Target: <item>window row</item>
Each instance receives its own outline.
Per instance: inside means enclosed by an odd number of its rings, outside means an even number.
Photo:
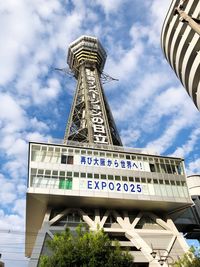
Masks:
[[[96,179],[108,180],[133,182],[145,184],[152,184],[169,185],[186,186],[186,182],[185,181],[173,180],[168,180],[152,178],[138,177],[129,176],[111,175],[107,174],[91,173],[80,172],[62,171],[57,171],[53,170],[53,171],[49,170],[37,169],[31,169],[31,177],[36,177],[53,178],[58,179],[58,178],[62,179],[66,178],[68,179],[75,178]]]

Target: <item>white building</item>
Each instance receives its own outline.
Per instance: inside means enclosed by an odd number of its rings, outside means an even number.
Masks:
[[[166,58],[168,62],[183,85],[191,98],[198,109],[200,109],[200,42],[200,0],[172,0],[171,5],[168,12],[164,22],[162,32],[161,39],[161,43],[162,49]]]

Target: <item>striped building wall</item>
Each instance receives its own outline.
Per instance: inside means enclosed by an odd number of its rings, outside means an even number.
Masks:
[[[172,2],[164,22],[161,37],[161,43],[162,49],[167,60],[173,69],[183,85],[192,99],[197,108],[200,110],[200,0],[187,0],[183,1],[177,0],[172,0]]]

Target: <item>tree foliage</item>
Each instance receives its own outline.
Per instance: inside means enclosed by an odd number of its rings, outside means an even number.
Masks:
[[[173,264],[173,267],[200,267],[200,251],[195,251],[194,247],[193,249],[192,247],[189,252],[184,254],[182,258],[181,258]]]
[[[128,251],[122,251],[117,240],[112,247],[112,242],[107,235],[103,230],[99,230],[94,232],[83,231],[82,226],[77,227],[75,235],[71,233],[68,227],[64,232],[60,234],[56,234],[53,239],[48,242],[48,246],[51,252],[51,256],[42,256],[40,262],[39,267],[103,267],[130,267],[134,266],[132,257]]]

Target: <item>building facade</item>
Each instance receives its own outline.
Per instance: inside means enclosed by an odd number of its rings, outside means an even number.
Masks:
[[[187,185],[183,159],[159,156],[143,150],[127,148],[123,147],[104,93],[101,82],[101,76],[106,57],[106,53],[98,40],[93,37],[83,36],[70,45],[68,55],[68,63],[78,81],[75,95],[64,139],[58,142],[53,141],[44,143],[33,142],[29,143],[29,169],[26,214],[26,256],[30,257],[29,267],[37,267],[41,255],[49,252],[44,242],[53,236],[56,232],[63,231],[67,226],[73,231],[79,223],[85,224],[92,231],[102,228],[113,239],[118,239],[122,248],[128,246],[138,266],[145,267],[168,266],[189,249],[185,240],[174,224],[172,217],[178,212],[191,206],[192,202]]]
[[[164,22],[162,30],[161,39],[161,43],[162,49],[167,60],[189,95],[198,109],[200,109],[200,42],[200,2],[197,0],[172,0],[172,2]]]

